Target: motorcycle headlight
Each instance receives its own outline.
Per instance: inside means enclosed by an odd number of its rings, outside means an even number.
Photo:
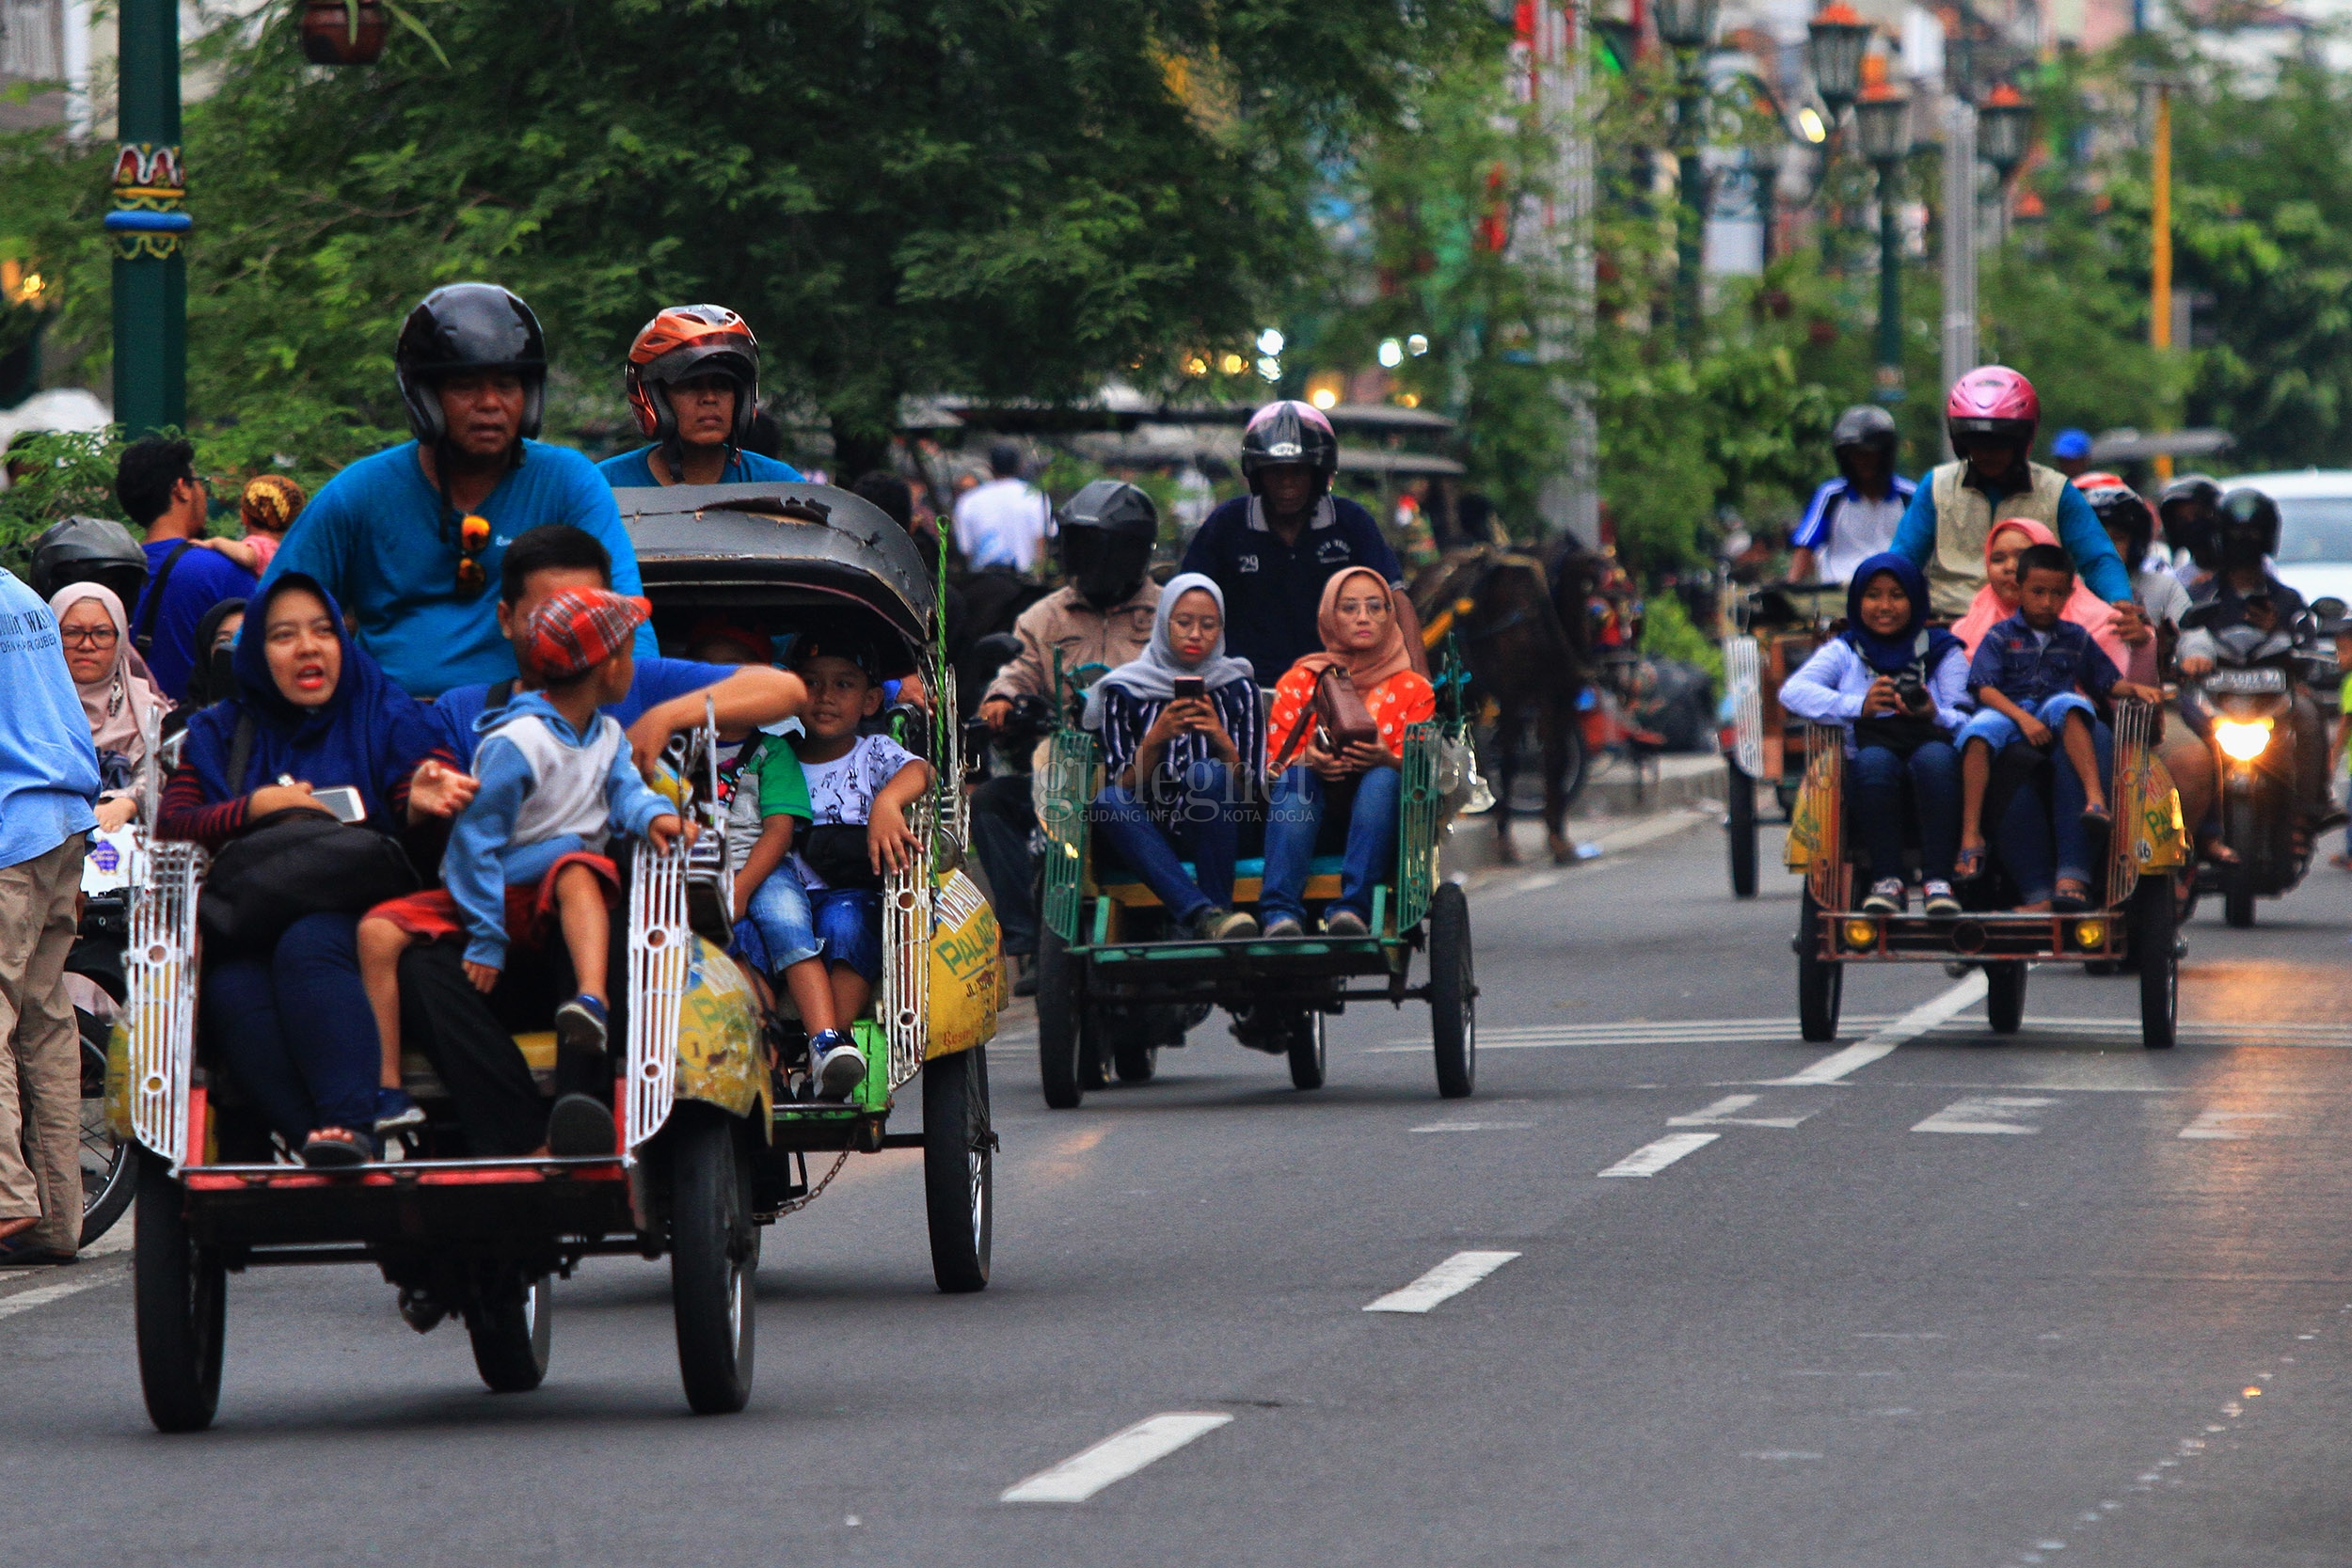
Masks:
[[[2214,734],[2217,744],[2226,755],[2240,762],[2249,762],[2259,757],[2266,750],[2274,725],[2273,719],[2264,718],[2249,721],[2219,720],[2214,724]]]

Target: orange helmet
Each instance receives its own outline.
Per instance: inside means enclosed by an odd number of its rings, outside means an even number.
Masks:
[[[728,444],[740,448],[748,438],[758,409],[758,346],[750,326],[734,311],[714,305],[691,305],[663,309],[637,334],[628,351],[625,374],[627,396],[643,432],[666,447],[677,441],[677,422],[668,388],[711,374],[726,374],[736,382],[737,399]]]

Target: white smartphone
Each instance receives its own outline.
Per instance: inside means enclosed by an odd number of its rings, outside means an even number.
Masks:
[[[364,819],[367,814],[364,802],[358,791],[354,786],[329,786],[313,790],[312,797],[341,822],[351,823]]]

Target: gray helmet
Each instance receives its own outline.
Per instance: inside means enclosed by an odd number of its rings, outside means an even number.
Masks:
[[[1888,471],[1891,475],[1899,438],[1895,421],[1885,409],[1873,404],[1850,406],[1840,414],[1831,432],[1831,445],[1841,474],[1851,481],[1848,452],[1859,450],[1874,450],[1884,455]]]
[[[63,587],[87,580],[114,590],[128,613],[137,601],[149,572],[143,550],[122,523],[96,517],[72,516],[52,526],[34,540],[29,555],[30,586],[45,602]]]

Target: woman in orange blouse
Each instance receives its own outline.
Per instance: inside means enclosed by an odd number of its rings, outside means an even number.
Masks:
[[[1326,652],[1304,656],[1278,684],[1267,731],[1273,778],[1267,822],[1262,913],[1266,937],[1300,936],[1305,929],[1304,888],[1327,805],[1335,805],[1347,822],[1341,896],[1326,910],[1321,929],[1336,937],[1366,934],[1373,890],[1393,861],[1401,788],[1400,764],[1406,729],[1435,715],[1435,695],[1429,681],[1414,671],[1391,585],[1375,570],[1358,568],[1336,573],[1325,585],[1317,618]],[[1327,751],[1311,713],[1314,685],[1327,668],[1345,672],[1378,727],[1378,741]]]

